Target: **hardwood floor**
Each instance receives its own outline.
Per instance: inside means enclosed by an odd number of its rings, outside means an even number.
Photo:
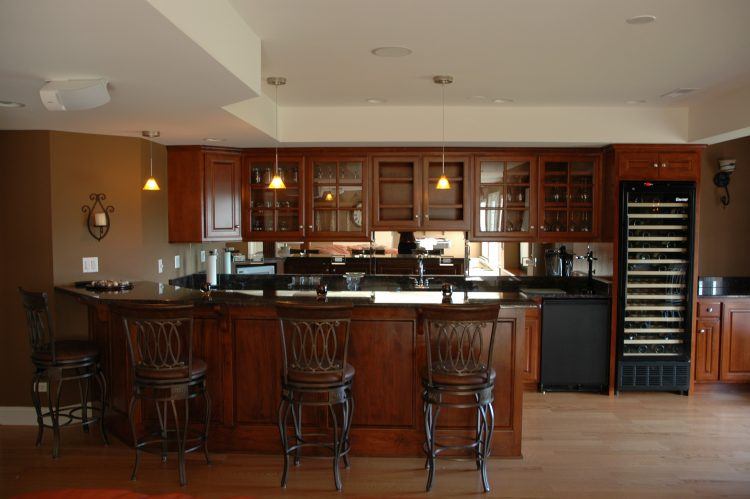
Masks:
[[[704,497],[750,497],[750,390],[704,391],[690,397],[654,393],[624,394],[614,398],[599,395],[556,393],[525,393],[524,407],[523,460],[493,459],[490,465],[491,494],[482,494],[479,474],[466,462],[441,462],[430,497],[666,497],[677,498]],[[128,481],[134,453],[119,441],[108,448],[101,446],[97,430],[86,436],[76,429],[64,430],[60,459],[51,459],[49,434],[41,449],[34,448],[35,428],[0,426],[0,496],[4,497],[23,492],[67,488],[116,488],[151,494],[177,492],[206,497],[247,495],[255,497],[335,497],[329,460],[303,459],[301,467],[291,470],[288,489],[279,488],[281,457],[238,454],[213,454],[214,465],[206,466],[198,454],[190,456],[187,468],[189,486],[180,489],[174,459],[162,466],[156,456],[144,455],[137,482]],[[426,477],[422,459],[353,458],[351,470],[343,471],[344,495],[363,497],[398,496],[422,496]]]

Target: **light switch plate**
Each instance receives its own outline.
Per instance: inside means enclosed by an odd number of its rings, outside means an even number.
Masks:
[[[98,257],[83,257],[82,260],[83,273],[94,273],[98,272]]]
[[[174,260],[174,267],[175,269],[179,269],[181,265],[181,260],[180,255],[175,255]]]
[[[206,252],[205,250],[201,250],[200,253],[200,262],[203,263],[206,261]]]
[[[158,259],[157,263],[158,271],[159,274],[163,273],[163,261],[162,259]]]

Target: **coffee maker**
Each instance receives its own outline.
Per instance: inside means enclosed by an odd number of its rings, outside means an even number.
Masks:
[[[568,253],[566,247],[563,245],[556,249],[546,249],[545,254],[546,276],[568,277],[572,275],[574,254]]]

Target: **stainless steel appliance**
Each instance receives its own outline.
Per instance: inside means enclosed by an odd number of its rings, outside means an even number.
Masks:
[[[572,274],[574,254],[567,252],[566,247],[563,245],[556,249],[549,249],[545,251],[546,276],[552,276],[568,277]]]
[[[241,265],[236,266],[236,274],[243,275],[274,275],[276,272],[276,268],[275,264],[247,264],[239,266]]]
[[[693,298],[693,281],[695,194],[695,184],[691,182],[625,182],[621,185],[620,206],[619,290],[618,335],[618,390],[655,390],[688,392],[689,384]]]

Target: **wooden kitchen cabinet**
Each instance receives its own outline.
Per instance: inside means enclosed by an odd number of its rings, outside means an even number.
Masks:
[[[423,205],[420,228],[424,230],[456,230],[465,231],[469,230],[470,214],[470,198],[469,171],[471,162],[468,157],[458,157],[446,154],[444,168],[442,156],[428,156],[423,159],[422,181]],[[450,189],[437,190],[438,181],[443,172],[450,182]]]
[[[534,390],[538,389],[540,378],[540,359],[541,339],[540,316],[540,309],[538,305],[527,310],[525,316],[525,338],[524,361],[522,369],[522,382],[525,388]]]
[[[369,178],[368,163],[364,157],[332,157],[306,157],[307,169],[307,183],[309,187],[305,190],[307,221],[306,240],[351,241],[370,241],[368,208]]]
[[[267,189],[274,172],[275,156],[246,156],[243,171],[243,235],[245,240],[270,241],[301,241],[305,237],[304,216],[304,199],[303,195],[305,183],[303,156],[280,156],[278,160],[278,171],[285,183],[286,189]]]
[[[546,241],[587,241],[596,240],[600,235],[601,177],[601,161],[599,155],[579,155],[559,154],[557,155],[542,155],[539,160],[538,215],[539,239]]]
[[[170,243],[216,241],[236,241],[242,239],[241,226],[241,155],[239,151],[215,149],[191,146],[168,147],[168,230]]]
[[[473,181],[473,217],[472,232],[473,240],[482,240],[499,241],[514,240],[531,241],[537,237],[537,193],[536,188],[537,156],[493,155],[474,157],[475,171]]]
[[[719,381],[719,374],[721,327],[721,320],[718,318],[703,318],[697,320],[696,325],[695,348],[695,378],[696,382]]]
[[[720,380],[731,382],[750,382],[750,300],[727,300],[723,302],[723,308],[721,330],[721,357]]]
[[[626,146],[615,146],[618,177],[622,180],[690,180],[697,181],[700,176],[700,147],[692,146],[663,146],[630,145]]]

